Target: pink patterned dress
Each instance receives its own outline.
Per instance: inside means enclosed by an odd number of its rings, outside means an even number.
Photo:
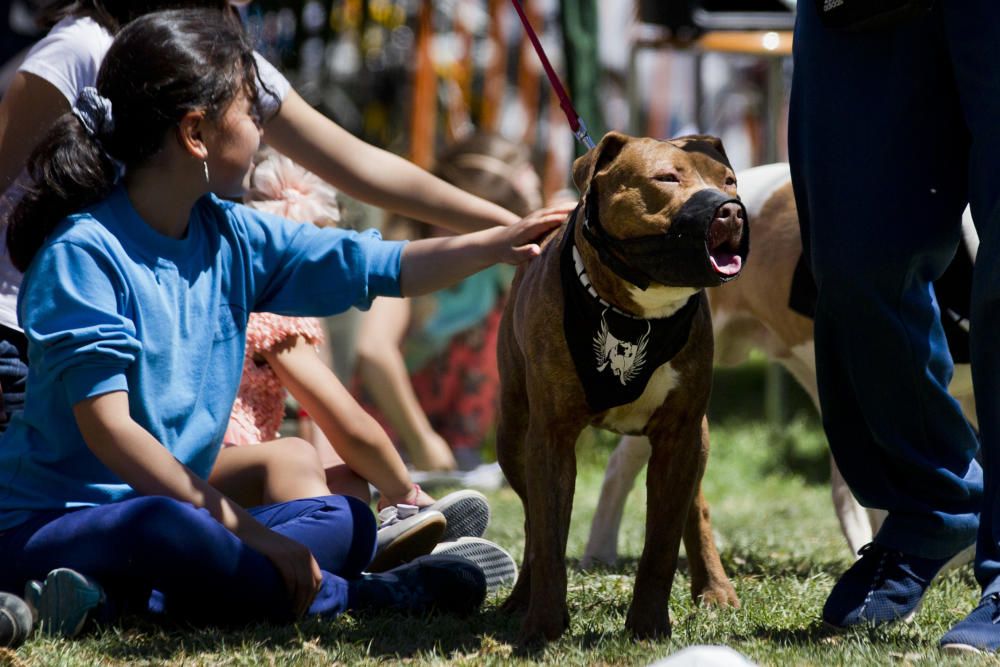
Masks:
[[[224,438],[224,446],[248,445],[273,440],[279,437],[279,430],[284,414],[284,405],[286,390],[273,370],[259,355],[292,336],[300,336],[313,345],[319,345],[323,340],[322,324],[318,319],[289,317],[266,313],[251,313],[245,334],[247,339],[242,378]]]

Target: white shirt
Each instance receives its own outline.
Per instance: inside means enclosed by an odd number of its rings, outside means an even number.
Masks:
[[[95,86],[100,65],[113,41],[113,36],[90,17],[67,17],[56,24],[45,37],[33,46],[17,71],[37,75],[58,89],[72,107],[75,103],[81,90],[88,86]],[[6,229],[0,231],[0,324],[20,331],[16,313],[17,297],[21,281],[21,274],[12,264],[6,248]],[[264,84],[274,95],[259,87],[262,112],[265,118],[274,114],[291,89],[290,82],[272,65],[255,51],[259,75]],[[23,190],[28,175],[23,173],[0,198],[0,220],[4,221]]]

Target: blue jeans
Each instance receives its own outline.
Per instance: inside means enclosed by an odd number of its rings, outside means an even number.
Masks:
[[[995,343],[1000,323],[1000,75],[994,55],[1000,32],[995,0],[947,0],[926,17],[882,31],[851,33],[831,31],[820,24],[813,1],[798,3],[789,144],[793,181],[806,251],[818,288],[815,330],[817,373],[824,425],[835,459],[853,491],[863,505],[888,510],[889,517],[875,539],[880,544],[923,557],[946,558],[978,538],[977,577],[984,588],[1000,586],[1000,525],[998,479],[1000,349]],[[947,268],[960,240],[960,214],[968,200],[982,241],[974,274],[970,343],[982,449],[982,468],[973,458],[981,443],[946,390],[953,371],[931,283]]]
[[[4,432],[11,418],[15,414],[23,410],[26,382],[28,369],[27,362],[27,341],[23,333],[5,326],[0,325],[0,433]]]
[[[105,588],[109,608],[120,614],[145,610],[164,611],[192,622],[222,624],[262,621],[282,622],[292,620],[291,599],[277,570],[267,558],[243,543],[204,510],[166,497],[147,496],[99,507],[43,513],[27,522],[0,534],[0,590],[20,593],[28,579],[43,579],[50,569],[68,567],[94,578]],[[364,502],[345,496],[325,496],[253,508],[250,512],[262,524],[309,547],[322,571],[323,583],[308,613],[332,617],[348,609],[348,580],[359,577],[374,553],[376,530],[373,514]]]

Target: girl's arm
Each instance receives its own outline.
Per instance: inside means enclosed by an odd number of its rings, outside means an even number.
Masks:
[[[23,168],[30,154],[59,117],[70,110],[70,105],[62,94],[54,85],[35,75],[18,71],[7,91],[0,100],[0,193],[4,192],[15,180]]]
[[[457,465],[449,446],[433,429],[416,396],[400,347],[409,324],[412,304],[409,299],[375,299],[369,311],[363,313],[357,339],[357,368],[362,381],[380,409],[395,428],[417,468],[421,470],[454,470]]]
[[[405,465],[382,427],[362,408],[328,367],[322,362],[309,342],[300,336],[295,335],[261,354],[282,383],[309,414],[333,445],[348,467],[361,477],[375,485],[389,504],[414,501],[414,486]]]
[[[569,202],[562,205],[538,211],[509,227],[499,227],[457,236],[432,238],[414,241],[406,245],[402,255],[400,281],[401,296],[407,297],[425,294],[453,285],[472,274],[497,263],[519,264],[540,254],[541,250],[537,242],[554,228],[562,224],[573,207]]]
[[[117,391],[82,400],[74,405],[74,414],[84,440],[98,459],[140,494],[169,497],[208,510],[213,517],[248,545],[268,557],[279,571],[288,589],[297,615],[301,616],[307,611],[321,583],[321,574],[317,563],[305,546],[265,527],[234,502],[219,492],[172,456],[164,446],[130,417],[127,392]]]
[[[269,120],[265,127],[265,142],[349,195],[401,215],[430,223],[457,232],[466,232],[515,223],[519,217],[505,209],[444,182],[407,160],[362,141],[314,109],[294,91],[290,91],[276,116]]]

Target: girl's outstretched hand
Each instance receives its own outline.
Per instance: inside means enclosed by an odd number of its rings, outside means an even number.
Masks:
[[[569,214],[576,206],[576,201],[567,201],[533,212],[515,224],[508,227],[498,228],[497,249],[499,253],[497,261],[515,265],[522,263],[539,255],[541,251],[539,243],[550,231],[565,222]]]
[[[509,226],[501,226],[457,236],[428,238],[411,242],[403,248],[400,273],[400,294],[405,297],[418,296],[451,286],[476,272],[498,263],[520,264],[540,254],[540,243],[544,236],[565,221],[574,204],[568,203],[540,210]]]

